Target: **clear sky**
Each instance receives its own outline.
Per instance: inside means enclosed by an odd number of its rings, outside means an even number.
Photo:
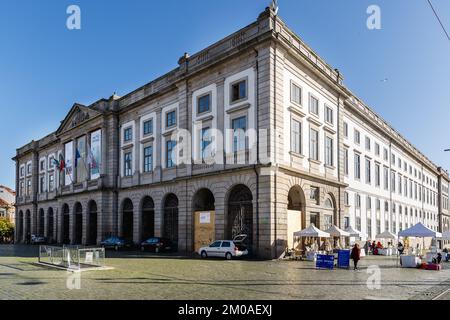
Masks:
[[[126,0],[121,1],[91,0],[48,0],[42,1],[0,0],[0,183],[14,187],[15,166],[12,160],[16,148],[55,130],[74,102],[89,104],[102,97],[107,98],[114,92],[123,95],[176,67],[178,58],[185,52],[194,53],[254,21],[260,12],[269,4],[269,0]],[[340,69],[345,78],[345,84],[434,162],[450,170],[450,153],[444,153],[443,148],[450,148],[450,44],[437,21],[426,0],[279,0],[279,15],[295,32],[332,66]],[[381,30],[370,30],[366,28],[367,6],[377,4],[381,10]],[[81,30],[66,29],[67,6],[77,4],[81,9]],[[443,22],[450,32],[450,0],[432,0]]]

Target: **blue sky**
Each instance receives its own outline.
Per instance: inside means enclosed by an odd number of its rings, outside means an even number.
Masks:
[[[176,67],[178,58],[185,52],[194,53],[255,20],[259,13],[269,4],[270,0],[203,0],[181,1],[173,0],[81,1],[51,0],[41,1],[1,0],[0,6],[0,183],[14,187],[15,166],[12,161],[16,148],[36,138],[42,137],[56,129],[74,102],[89,104],[114,92],[123,95]],[[450,170],[450,153],[444,153],[443,148],[450,148],[449,122],[450,118],[450,42],[446,38],[426,0],[350,0],[342,1],[320,0],[279,0],[279,16],[324,59],[343,73],[346,85],[433,161]],[[366,9],[371,3],[381,7],[382,29],[369,31],[366,26]],[[67,30],[66,25],[66,9],[71,3],[81,7],[81,30]],[[450,0],[432,0],[446,27],[450,32]]]

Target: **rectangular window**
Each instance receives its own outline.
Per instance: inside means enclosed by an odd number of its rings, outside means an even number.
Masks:
[[[347,177],[349,173],[349,151],[348,149],[344,149],[344,173]]]
[[[310,224],[311,224],[317,227],[318,228],[320,228],[319,221],[319,214],[317,213],[311,213],[310,218]]]
[[[394,171],[391,171],[391,188],[392,192],[395,192],[396,190],[395,191],[396,187],[396,175]]]
[[[51,174],[49,176],[49,191],[52,192],[54,191],[54,176],[55,175]]]
[[[153,169],[153,150],[152,146],[147,146],[149,147],[145,147],[143,151],[144,155],[144,172],[146,172],[147,173],[152,171]]]
[[[366,201],[366,208],[367,210],[371,210],[372,206],[372,204],[371,197],[369,196],[367,196]]]
[[[132,127],[131,127],[124,129],[124,139],[123,137],[124,142],[128,142],[132,140],[133,138],[132,131]]]
[[[312,113],[318,115],[319,113],[319,103],[318,99],[311,95],[310,94],[309,105],[309,109],[310,113]]]
[[[354,132],[354,142],[359,145],[360,143],[360,133],[359,131],[355,129]]]
[[[375,143],[375,155],[378,156],[380,155],[380,145],[377,143]]]
[[[348,138],[348,125],[345,121],[343,124],[344,137],[347,138]]]
[[[166,140],[166,166],[167,168],[171,168],[175,166],[175,163],[176,157],[174,153],[176,142],[172,140],[168,140],[167,142]]]
[[[333,166],[333,139],[329,137],[326,137],[325,140],[325,164],[329,166]]]
[[[210,155],[209,148],[208,148],[211,143],[210,136],[210,132],[209,127],[205,127],[207,128],[202,128],[201,133],[201,156],[202,162],[205,162],[205,158],[206,160],[209,156]]]
[[[32,171],[32,167],[31,163],[28,163],[27,166],[27,175],[31,175]]]
[[[320,204],[320,189],[317,187],[311,187],[310,192],[310,199],[313,200],[314,200],[315,204],[318,205]]]
[[[388,151],[385,147],[383,150],[383,157],[385,161],[388,161]]]
[[[27,188],[26,193],[27,191],[27,196],[30,196],[31,192],[31,180],[29,180],[31,179],[27,180]]]
[[[296,120],[292,120],[291,137],[291,151],[300,154],[302,153],[301,144],[301,124],[300,122]]]
[[[151,119],[143,122],[143,134],[145,135],[149,135],[153,134],[153,119]]]
[[[131,176],[132,174],[132,153],[130,152],[128,152],[124,154],[124,176]]]
[[[349,204],[349,196],[348,192],[345,192],[344,195],[344,204],[348,206]]]
[[[367,184],[371,184],[371,163],[370,159],[366,159],[365,161],[366,169],[366,182]]]
[[[358,231],[361,230],[361,218],[362,217],[358,216],[356,218],[356,228]]]
[[[355,178],[355,179],[359,179],[361,178],[360,165],[360,155],[356,153],[354,155],[355,174],[354,172]]]
[[[246,139],[245,135],[246,127],[246,117],[244,116],[232,120],[233,140],[233,152],[235,153],[241,151],[246,150]]]
[[[20,188],[19,192],[20,196],[24,196],[24,182],[22,182],[24,181],[20,182]]]
[[[399,173],[398,175],[398,192],[401,196],[402,192],[402,177]]]
[[[210,93],[206,95],[204,95],[198,98],[197,103],[197,114],[205,113],[210,111],[211,97]]]
[[[375,186],[378,187],[380,186],[380,182],[381,178],[380,175],[380,166],[377,162],[375,165]]]
[[[20,176],[23,177],[24,177],[25,173],[25,167],[21,167],[20,170]]]
[[[329,107],[326,104],[325,106],[325,121],[331,124],[334,124],[334,120],[333,109]]]
[[[40,163],[40,169],[41,173],[43,171],[45,171],[45,160],[41,160]]]
[[[46,177],[42,176],[40,178],[40,193],[44,193],[46,191],[45,188],[45,178]]]
[[[384,188],[385,190],[389,190],[389,169],[386,167],[384,167]]]
[[[370,138],[366,136],[365,139],[365,147],[367,151],[370,151],[371,149],[371,142]]]
[[[166,127],[168,128],[176,125],[177,122],[176,117],[176,111],[175,110],[168,112],[166,115]]]
[[[294,104],[302,105],[302,88],[292,82],[291,85],[291,102],[296,103]]]
[[[319,134],[317,130],[311,129],[310,130],[310,159],[318,161],[319,159],[318,151],[319,145]]]
[[[396,158],[395,154],[392,153],[391,156],[391,163],[394,167],[395,165]]]
[[[332,227],[333,223],[333,216],[329,214],[324,214],[324,222],[323,226],[324,230],[327,230],[328,228]]]
[[[241,80],[243,81],[240,81],[231,85],[231,102],[235,102],[247,98],[247,84],[246,80]]]
[[[357,208],[361,208],[361,198],[359,194],[356,194],[355,197],[355,207]]]
[[[348,217],[344,217],[344,227],[347,228],[350,226],[350,218]]]

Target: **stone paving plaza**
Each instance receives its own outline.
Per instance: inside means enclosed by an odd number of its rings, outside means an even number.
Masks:
[[[51,269],[36,265],[38,247],[2,245],[0,249],[0,299],[188,299],[213,299],[217,300],[230,299],[255,299],[268,300],[291,299],[434,299],[450,299],[450,293],[446,292],[450,287],[450,264],[444,264],[444,268],[441,272],[398,268],[395,258],[371,257],[364,258],[361,263],[361,270],[315,270],[312,262],[290,261],[254,261],[236,260],[232,261],[191,259],[169,256],[158,256],[133,252],[107,252],[106,264],[115,269],[104,271],[90,271],[81,273],[80,289],[68,289],[67,283],[74,285],[74,274],[62,270]],[[381,290],[370,290],[367,286],[368,273],[366,268],[370,265],[379,265],[381,272]]]

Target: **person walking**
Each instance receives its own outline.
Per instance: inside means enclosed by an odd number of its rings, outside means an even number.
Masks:
[[[351,259],[353,259],[354,265],[354,270],[358,270],[357,264],[360,259],[360,249],[358,244],[356,242],[351,252]]]

